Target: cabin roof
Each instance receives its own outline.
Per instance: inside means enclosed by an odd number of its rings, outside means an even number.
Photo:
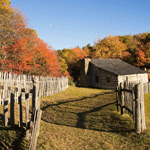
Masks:
[[[104,70],[112,73],[116,75],[123,75],[138,74],[148,73],[148,72],[141,69],[133,66],[119,59],[91,59],[91,63],[98,67],[99,68],[103,69]]]

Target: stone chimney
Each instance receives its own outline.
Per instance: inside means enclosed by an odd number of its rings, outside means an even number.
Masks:
[[[85,58],[87,59],[82,59],[81,62],[80,77],[80,86],[88,87],[86,86],[88,86],[87,83],[87,75],[89,64],[89,62],[92,60],[89,58]]]

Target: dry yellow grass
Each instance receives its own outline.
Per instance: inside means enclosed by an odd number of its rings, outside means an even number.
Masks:
[[[118,113],[116,109],[115,96],[115,92],[110,90],[106,90],[86,88],[79,88],[71,86],[65,91],[52,96],[41,98],[41,109],[43,110],[41,123],[40,128],[40,134],[38,138],[37,145],[37,150],[95,150],[101,150],[110,149],[114,150],[131,149],[141,150],[150,149],[150,102],[149,104],[150,97],[150,93],[146,94],[145,97],[146,122],[147,130],[140,134],[136,134],[134,131],[134,125],[132,119],[127,115],[122,116]],[[24,129],[20,130],[17,128],[13,129],[9,127],[3,127],[2,122],[0,122],[0,140],[0,149],[28,149],[29,142],[24,139],[25,134]],[[2,108],[0,105],[0,111]]]
[[[115,99],[115,95],[114,91],[97,89],[83,88],[71,87],[64,92],[50,97],[44,98],[42,100],[41,106],[43,110],[40,135],[38,139],[37,149],[40,150],[44,149],[49,150],[49,149],[60,150],[82,150],[84,149],[89,150],[110,149],[114,150],[130,149],[150,149],[150,138],[148,130],[147,130],[139,135],[134,132],[134,125],[132,119],[127,115],[122,116],[117,112],[116,108]],[[149,126],[146,127],[149,128]]]

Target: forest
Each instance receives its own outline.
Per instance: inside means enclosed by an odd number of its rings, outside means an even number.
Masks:
[[[51,46],[50,46],[38,37],[36,30],[29,28],[27,22],[27,18],[23,15],[21,11],[17,9],[10,6],[10,0],[1,0],[0,3],[0,68],[2,71],[13,72],[20,74],[25,74],[34,75],[32,74],[47,76],[62,76],[66,75],[71,79],[75,81],[79,78],[80,73],[79,69],[80,65],[80,59],[89,58],[97,59],[102,58],[118,58],[130,64],[140,68],[150,68],[150,32],[145,32],[132,35],[124,35],[116,36],[110,35],[102,39],[96,41],[93,46],[89,44],[81,48],[79,47],[74,47],[69,49],[65,48],[61,50],[53,50]]]

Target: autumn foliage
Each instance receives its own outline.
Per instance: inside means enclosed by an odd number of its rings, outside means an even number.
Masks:
[[[89,44],[85,47],[82,49],[89,53],[88,57],[91,58],[114,58],[119,58],[128,63],[138,67],[145,67],[150,68],[150,34],[148,31],[147,33],[143,33],[132,35],[134,36],[129,35],[119,36],[114,36],[108,35],[110,36],[103,38],[105,39],[100,39],[96,42],[92,48]]]
[[[64,65],[67,64],[67,70],[71,76],[75,79],[78,79],[80,72],[80,67],[78,61],[81,59],[83,59],[89,56],[87,55],[86,51],[83,50],[78,47],[73,47],[75,48],[69,49],[64,48],[63,50],[58,50],[57,52],[59,56],[63,62]]]
[[[98,59],[105,58],[118,58],[132,65],[142,68],[150,68],[150,33],[148,32],[146,33],[136,34],[132,36],[130,35],[119,36],[115,36],[109,35],[109,36],[102,39],[97,40],[93,46],[92,47],[89,43],[81,49],[78,47],[76,47],[72,49],[68,49],[58,50],[58,53],[60,57],[63,61],[63,63],[66,63],[68,67],[68,71],[72,77],[76,80],[79,78],[80,74],[80,65],[79,60],[87,57],[90,58]]]
[[[66,74],[66,69],[63,73],[61,70],[61,65],[57,54],[50,46],[38,37],[38,35],[34,29],[27,28],[26,21],[25,23],[25,18],[22,14],[21,12],[14,8],[10,7],[9,2],[8,0],[3,0],[3,1],[0,5],[3,7],[0,7],[1,13],[2,11],[0,22],[1,26],[0,30],[2,31],[0,34],[0,58],[1,56],[0,64],[1,70],[6,71],[18,73],[21,73],[33,75],[34,74],[48,76],[46,75],[53,76],[62,76],[65,71]]]
[[[111,36],[111,35],[107,37],[102,40],[98,40],[98,41],[95,45],[94,47],[95,51],[93,54],[93,57],[96,58],[121,58],[123,54],[126,49],[126,45],[122,42],[120,41],[119,37],[115,36]]]
[[[71,61],[77,62],[78,60],[86,58],[88,56],[85,51],[79,48],[80,47],[76,47],[72,49],[73,55],[73,60]]]
[[[19,10],[10,6],[10,0],[1,0],[0,3],[0,56],[0,69],[4,71],[14,72],[17,73],[34,74],[48,76],[46,75],[55,76],[59,76],[63,75],[72,76],[76,81],[80,74],[80,65],[79,60],[86,58],[97,58],[95,59],[104,58],[119,58],[128,63],[135,66],[143,68],[150,68],[150,32],[132,35],[116,36],[110,36],[103,38],[96,41],[92,47],[89,43],[88,45],[82,48],[76,47],[70,49],[66,49],[54,51],[50,46],[38,37],[38,35],[35,30],[27,27],[26,18]]]
[[[59,70],[60,69],[58,59],[58,57],[54,51],[52,51],[50,47],[39,38],[37,38],[31,41],[29,37],[24,38],[20,39],[19,39],[17,43],[14,44],[3,49],[3,52],[8,54],[7,57],[4,62],[6,67],[7,71],[12,72],[28,74],[46,75],[55,76],[60,76],[61,74]]]

